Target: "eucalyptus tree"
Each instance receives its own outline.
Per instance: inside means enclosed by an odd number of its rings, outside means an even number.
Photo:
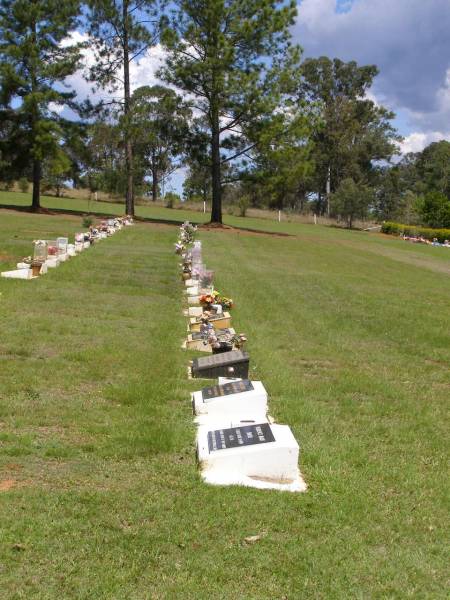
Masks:
[[[64,120],[60,115],[61,109],[67,106],[74,108],[75,92],[56,87],[79,68],[80,56],[80,45],[72,42],[69,34],[77,27],[80,3],[76,0],[2,0],[0,7],[0,109],[10,126],[10,138],[19,140],[24,154],[30,160],[33,184],[32,210],[40,209],[40,193],[43,160],[61,162],[63,158],[60,141],[62,137]],[[20,163],[20,157],[15,154],[8,157],[7,150],[2,159],[16,164]]]
[[[331,194],[336,191],[343,179],[351,178],[355,181],[368,181],[376,174],[375,161],[389,160],[397,151],[396,144],[400,139],[391,123],[395,114],[376,104],[367,96],[379,69],[374,65],[359,66],[355,61],[346,62],[325,57],[314,59],[306,59],[302,65],[302,80],[299,90],[300,97],[307,102],[316,102],[321,108],[321,117],[313,131],[312,138],[315,149],[313,154],[316,166],[315,191],[324,211]]]
[[[256,122],[279,107],[283,85],[289,82],[288,71],[298,60],[299,52],[291,46],[289,28],[293,24],[296,13],[296,3],[282,0],[173,0],[171,27],[166,30],[164,42],[167,53],[167,63],[160,73],[163,78],[183,91],[189,99],[195,112],[204,116],[208,129],[212,193],[211,221],[222,223],[222,186],[221,176],[223,165],[245,154],[247,149],[243,130],[250,121]]]
[[[95,61],[90,70],[88,78],[100,87],[115,91],[121,90],[121,98],[110,101],[120,115],[123,128],[123,144],[125,152],[126,187],[125,200],[127,214],[134,214],[134,199],[133,146],[130,121],[131,111],[131,76],[130,71],[132,63],[139,60],[151,48],[158,43],[160,28],[160,8],[157,0],[87,0],[90,41],[94,51]]]
[[[189,120],[191,112],[182,99],[174,90],[160,85],[138,87],[132,94],[131,126],[132,136],[137,158],[145,175],[150,173],[152,181],[152,200],[157,201],[160,183],[172,173],[181,165],[181,161],[189,131]]]

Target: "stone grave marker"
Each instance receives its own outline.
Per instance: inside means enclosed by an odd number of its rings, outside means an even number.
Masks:
[[[291,491],[303,491],[307,488],[298,470],[299,446],[288,426],[264,422],[249,424],[242,422],[229,427],[212,429],[207,425],[199,426],[197,438],[197,454],[204,480],[213,484],[234,484]]]
[[[246,378],[204,388],[191,394],[193,411],[196,416],[196,422],[203,424],[207,422],[230,421],[236,420],[243,421],[265,421],[267,417],[267,393],[261,381],[251,381]]]
[[[221,376],[234,376],[244,378],[248,378],[249,362],[249,354],[240,350],[233,350],[231,351],[212,355],[212,356],[196,358],[192,362],[192,376],[200,378],[215,378]]]

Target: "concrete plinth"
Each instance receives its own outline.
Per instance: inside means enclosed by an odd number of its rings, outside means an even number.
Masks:
[[[191,394],[193,411],[197,418],[197,423],[205,423],[214,421],[231,422],[235,420],[243,421],[250,420],[257,423],[267,420],[267,393],[261,381],[239,380],[204,388]]]
[[[220,429],[211,430],[208,426],[200,426],[197,435],[197,455],[203,479],[210,484],[221,485],[241,485],[253,487],[298,492],[306,490],[306,485],[301,476],[298,468],[299,446],[288,426],[261,422],[257,424],[247,425],[239,423],[232,427],[226,426]]]

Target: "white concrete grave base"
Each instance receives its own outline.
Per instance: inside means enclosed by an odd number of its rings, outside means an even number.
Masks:
[[[296,492],[306,491],[306,485],[298,469],[299,447],[289,427],[285,425],[263,423],[247,426],[238,423],[237,427],[231,428],[227,426],[221,429],[211,430],[209,426],[200,426],[197,435],[197,454],[204,482],[216,485],[240,485],[262,489],[272,489]]]
[[[203,309],[200,305],[200,307],[189,307],[188,312],[188,316],[191,317],[201,317],[203,313]]]
[[[188,304],[191,305],[198,305],[200,302],[200,296],[196,295],[198,296],[188,296]]]
[[[10,271],[6,271],[1,273],[1,276],[5,278],[22,279],[32,279],[32,270],[31,268],[27,268],[25,269],[18,269]]]
[[[185,280],[185,284],[186,288],[197,286],[198,288],[198,281],[193,279],[187,279],[189,280]]]
[[[68,256],[72,257],[77,255],[76,254],[75,245],[73,244],[68,244],[67,248],[67,252]]]
[[[75,252],[78,253],[82,252],[84,249],[84,243],[82,242],[75,242],[74,247],[75,245]]]
[[[51,256],[46,259],[45,264],[46,264],[48,268],[56,268],[60,263],[59,258],[55,256]]]
[[[204,388],[191,394],[193,411],[196,416],[195,421],[199,424],[221,423],[239,421],[265,422],[267,418],[267,393],[261,381],[238,380]]]
[[[83,245],[84,249],[88,249],[90,247],[90,243],[89,241],[85,241],[84,243],[83,241]]]
[[[189,296],[198,296],[199,294],[199,288],[198,286],[194,286],[186,289],[186,294]]]
[[[60,262],[64,262],[68,260],[69,258],[69,254],[67,253],[62,253],[58,255],[58,258]]]

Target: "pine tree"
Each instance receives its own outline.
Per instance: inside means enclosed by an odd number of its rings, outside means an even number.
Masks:
[[[224,162],[230,162],[245,152],[241,135],[245,124],[275,110],[278,105],[280,86],[286,78],[287,67],[298,58],[298,53],[290,45],[289,26],[293,24],[296,11],[295,2],[286,3],[282,0],[175,0],[170,29],[163,40],[168,51],[167,65],[161,73],[165,80],[184,91],[196,110],[203,114],[208,125],[210,146],[210,162],[212,185],[212,203],[211,222],[222,223],[221,173]],[[228,152],[221,156],[224,137]]]
[[[61,157],[60,141],[62,134],[60,108],[66,105],[73,106],[74,92],[56,90],[55,84],[60,84],[79,68],[80,46],[70,42],[70,32],[76,28],[80,3],[76,0],[2,0],[0,7],[0,76],[1,92],[0,99],[1,113],[8,113],[12,129],[11,134],[19,137],[30,158],[33,184],[32,210],[40,210],[40,190],[42,175],[42,166],[44,159],[58,161]],[[2,159],[8,161],[8,155]]]
[[[125,201],[127,214],[134,215],[133,164],[133,146],[131,130],[131,92],[130,69],[132,62],[138,60],[150,48],[157,43],[159,32],[159,16],[156,0],[88,0],[89,14],[89,30],[96,61],[90,72],[90,79],[101,87],[113,90],[123,89],[123,97],[116,104],[123,128],[123,143],[125,151],[126,185],[126,197]]]

